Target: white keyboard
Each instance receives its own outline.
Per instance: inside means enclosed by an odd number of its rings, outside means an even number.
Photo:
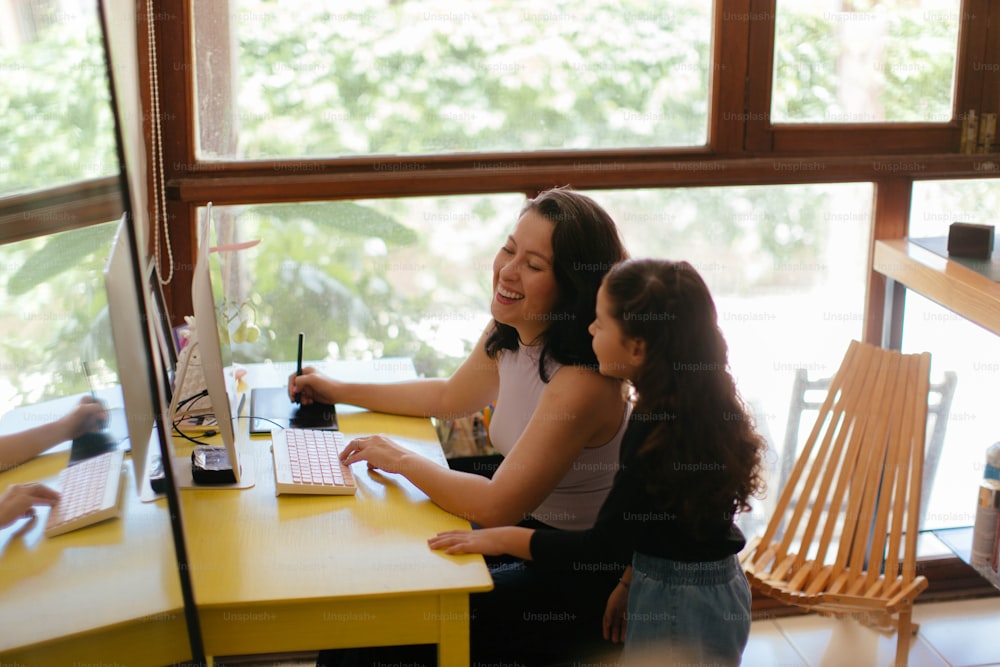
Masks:
[[[119,515],[121,507],[124,450],[119,449],[82,460],[60,472],[58,483],[61,499],[50,511],[45,528],[45,536],[51,537],[86,527]]]
[[[341,465],[338,455],[346,443],[340,431],[290,428],[272,431],[272,450],[277,495],[288,494],[351,495],[356,492],[355,482],[349,466]]]

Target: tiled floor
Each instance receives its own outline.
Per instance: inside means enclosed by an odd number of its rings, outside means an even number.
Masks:
[[[748,667],[878,667],[891,664],[895,650],[895,636],[884,636],[853,621],[843,621],[812,615],[754,621],[748,646],[744,654],[743,666]],[[915,605],[914,620],[921,625],[918,634],[911,642],[909,661],[910,667],[1000,667],[1000,596],[962,601],[923,603]]]
[[[852,621],[841,621],[815,615],[808,615],[753,622],[748,646],[744,653],[743,667],[881,667],[891,665],[895,650],[895,636],[884,636]],[[918,635],[911,641],[909,667],[1000,667],[1000,596],[953,602],[920,603],[915,606],[914,620],[920,624]],[[246,667],[311,667],[315,663],[312,655],[297,655],[280,658],[276,656],[227,660],[226,665]]]

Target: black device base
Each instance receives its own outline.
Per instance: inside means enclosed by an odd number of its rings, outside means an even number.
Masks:
[[[197,446],[192,453],[192,481],[196,484],[210,485],[215,484],[233,484],[237,481],[225,447]]]

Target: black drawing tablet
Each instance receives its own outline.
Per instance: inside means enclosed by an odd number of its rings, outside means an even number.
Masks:
[[[250,411],[250,434],[266,434],[277,428],[302,428],[326,430],[338,430],[335,406],[326,404],[311,404],[306,407],[290,402],[286,387],[264,387],[252,389]]]

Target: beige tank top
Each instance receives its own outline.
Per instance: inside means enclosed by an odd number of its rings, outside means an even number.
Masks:
[[[618,466],[620,444],[628,423],[629,410],[625,410],[617,432],[609,441],[598,447],[584,448],[552,492],[531,514],[535,519],[553,527],[563,529],[586,529],[592,526],[609,491]],[[529,421],[546,385],[539,376],[538,364],[541,347],[520,345],[517,351],[501,350],[498,361],[500,383],[496,407],[490,422],[490,436],[493,446],[505,456],[513,449]],[[545,367],[550,379],[562,368],[562,364],[549,360]]]

